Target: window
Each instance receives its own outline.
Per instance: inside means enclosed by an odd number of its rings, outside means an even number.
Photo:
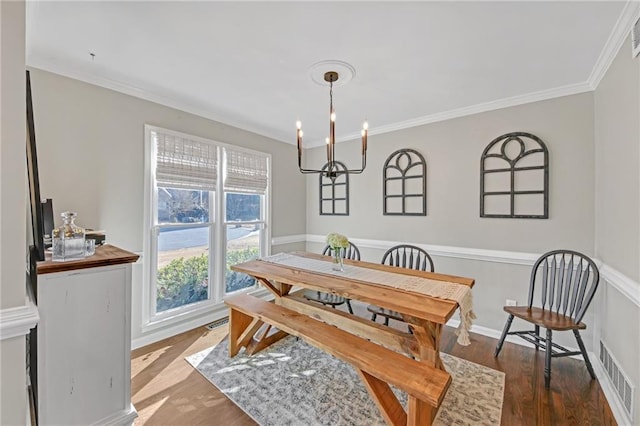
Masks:
[[[253,288],[256,284],[253,278],[231,271],[230,266],[267,254],[269,249],[267,212],[269,180],[269,155],[229,146],[204,139],[146,125],[146,134],[149,170],[148,183],[148,241],[145,250],[148,290],[146,323],[204,309],[213,304],[221,302],[225,294]]]

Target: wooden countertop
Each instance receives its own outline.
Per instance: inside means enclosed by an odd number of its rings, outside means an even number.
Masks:
[[[63,262],[53,262],[51,259],[52,254],[48,251],[45,255],[45,261],[37,262],[37,274],[39,275],[76,270],[98,267],[137,262],[139,255],[122,249],[113,245],[105,244],[107,245],[97,246],[95,254],[82,259]]]

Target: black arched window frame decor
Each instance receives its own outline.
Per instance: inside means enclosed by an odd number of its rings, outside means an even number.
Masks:
[[[338,173],[334,178],[328,177],[321,173],[319,176],[319,215],[338,215],[349,216],[349,173]],[[335,170],[340,171],[347,171],[346,166],[341,162],[335,160]],[[337,193],[340,187],[344,187],[344,196],[338,196]],[[327,198],[324,195],[325,188],[329,188],[330,194]],[[321,170],[323,171],[327,170],[329,163],[326,163]],[[327,204],[331,207],[325,208]]]
[[[414,216],[426,216],[426,177],[427,167],[425,158],[416,150],[406,148],[395,151],[391,154],[384,163],[383,172],[383,215],[389,215]],[[420,203],[421,208],[420,211],[412,212],[407,212],[407,198],[421,198]],[[421,185],[421,192],[417,193],[407,193],[407,182],[413,180],[419,180]],[[389,200],[401,198],[401,209],[398,211],[392,211],[389,207]],[[387,186],[393,181],[400,181],[400,193],[392,193]],[[404,167],[399,164],[402,159],[406,159],[407,163]],[[395,176],[389,176],[389,170],[395,170]]]
[[[480,190],[480,217],[495,218],[520,218],[547,219],[549,208],[549,155],[547,147],[541,139],[532,134],[524,132],[513,132],[501,135],[488,144],[483,153],[481,159]],[[542,190],[515,190],[516,173],[534,170],[543,170]],[[543,214],[516,214],[516,198],[520,195],[543,195]],[[486,191],[485,186],[485,179],[487,175],[492,173],[509,173],[510,190],[506,191]],[[485,200],[486,196],[509,196],[509,214],[493,214],[486,211]],[[528,156],[537,153],[543,153],[543,160],[541,165],[517,166],[518,162]],[[508,162],[509,167],[486,169],[486,159],[497,158]],[[506,146],[513,141],[517,142],[521,150],[515,158],[510,158],[506,153]],[[522,138],[527,138],[533,141],[539,147],[531,149],[525,149],[526,145]],[[489,153],[494,146],[500,144],[500,154]]]

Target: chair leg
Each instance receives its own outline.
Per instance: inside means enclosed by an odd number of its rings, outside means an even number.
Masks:
[[[504,329],[495,351],[494,356],[494,358],[498,356],[502,348],[504,341],[513,321],[514,317],[514,315],[510,314],[505,325]]]
[[[591,377],[594,381],[596,377],[588,356],[585,347],[578,330],[573,330],[575,336],[578,344],[583,356],[586,366]]]
[[[373,313],[371,319],[374,322],[376,322],[377,316],[377,314]]]
[[[348,308],[349,313],[353,315],[354,313],[349,299],[346,299],[346,303]]]
[[[389,317],[385,317],[384,325],[387,326],[389,326]]]
[[[538,340],[540,328],[539,325],[535,325],[534,328],[534,332],[536,337],[536,341],[535,350],[538,351],[539,349]]]
[[[544,372],[545,384],[545,388],[549,388],[550,384],[551,374],[551,366],[552,344],[552,330],[547,328],[546,333],[545,365]]]

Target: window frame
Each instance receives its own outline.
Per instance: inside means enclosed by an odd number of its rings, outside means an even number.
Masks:
[[[227,149],[244,152],[265,157],[267,162],[267,186],[263,194],[251,192],[262,196],[261,211],[261,220],[255,222],[262,223],[259,248],[262,257],[269,255],[271,248],[271,204],[272,158],[271,154],[159,127],[145,124],[144,128],[145,184],[144,193],[143,269],[142,320],[143,332],[161,323],[174,323],[210,312],[213,307],[223,306],[223,299],[227,296],[225,275],[227,238],[226,233],[226,204],[224,185],[226,166],[225,153]],[[209,221],[197,225],[209,226],[209,252],[218,254],[209,256],[209,290],[207,299],[156,313],[157,295],[156,275],[157,271],[159,229],[164,228],[176,228],[191,226],[194,224],[159,224],[157,204],[158,200],[158,189],[156,177],[156,165],[157,151],[152,139],[152,132],[157,132],[213,145],[217,148],[217,179],[215,191],[209,191]],[[256,285],[228,294],[256,291]],[[239,191],[228,191],[235,193]]]

